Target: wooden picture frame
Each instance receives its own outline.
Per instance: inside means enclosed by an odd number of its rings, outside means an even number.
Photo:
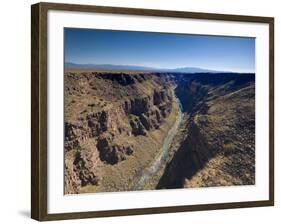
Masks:
[[[247,16],[189,12],[177,11],[168,11],[132,8],[105,7],[101,6],[79,5],[49,3],[39,3],[31,6],[31,26],[32,30],[31,35],[32,42],[31,49],[31,56],[32,60],[31,69],[31,109],[32,127],[31,132],[32,136],[31,159],[31,187],[31,218],[41,221],[52,220],[103,217],[148,214],[208,210],[251,207],[270,206],[274,206],[274,18],[270,17]],[[61,11],[114,14],[175,18],[187,18],[217,21],[227,21],[269,24],[269,109],[269,180],[268,185],[269,193],[268,200],[246,201],[240,202],[174,206],[123,209],[100,211],[73,212],[48,214],[48,160],[47,130],[48,122],[48,107],[47,66],[48,60],[47,49],[48,37],[47,30],[48,22],[47,15],[50,10]]]

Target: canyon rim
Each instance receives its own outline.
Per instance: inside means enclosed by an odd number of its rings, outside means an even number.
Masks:
[[[238,185],[255,185],[255,39],[250,38],[140,32],[69,28],[65,28],[64,117],[64,193],[69,194],[107,192],[205,187],[224,187]]]

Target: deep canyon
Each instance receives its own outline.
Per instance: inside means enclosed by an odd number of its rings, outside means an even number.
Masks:
[[[247,185],[255,183],[255,74],[219,73],[199,73],[195,74],[173,73],[161,73],[114,71],[82,71],[66,71],[64,76],[65,94],[65,143],[64,147],[65,157],[65,194],[96,192],[105,192],[139,190],[166,189],[198,187],[208,187],[234,185]]]

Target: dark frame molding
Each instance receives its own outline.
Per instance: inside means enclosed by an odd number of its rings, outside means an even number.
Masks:
[[[170,11],[146,9],[130,8],[111,7],[84,5],[49,3],[38,3],[31,6],[31,218],[41,221],[68,219],[75,219],[99,217],[134,215],[163,213],[211,210],[220,209],[273,206],[274,204],[274,18],[270,17],[245,16],[235,15],[216,14],[196,12]],[[47,14],[49,10],[76,11],[135,15],[186,18],[248,22],[261,23],[269,24],[269,105],[269,167],[269,200],[259,201],[252,201],[229,203],[224,203],[180,206],[118,210],[81,212],[73,213],[48,214],[47,205],[47,106]]]

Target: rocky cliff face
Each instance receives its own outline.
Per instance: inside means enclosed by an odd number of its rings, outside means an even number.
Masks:
[[[171,161],[167,166],[164,174],[161,178],[157,186],[158,189],[164,188],[168,188],[172,189],[177,188],[183,188],[184,180],[190,178],[199,170],[203,168],[206,163],[211,157],[215,155],[217,149],[214,145],[210,145],[204,137],[200,131],[200,128],[195,124],[193,123],[188,126],[189,133],[182,143],[182,144]]]
[[[68,72],[65,76],[66,101],[65,108],[66,112],[65,129],[65,151],[67,160],[65,167],[65,185],[66,193],[75,193],[79,191],[79,186],[92,185],[98,185],[99,181],[99,173],[103,163],[113,165],[125,160],[134,153],[135,147],[135,142],[134,138],[138,136],[147,136],[152,131],[160,128],[165,119],[171,112],[173,98],[172,89],[172,82],[168,86],[166,81],[164,89],[159,83],[164,82],[161,76],[150,74],[139,74],[83,73],[73,74]]]
[[[77,121],[65,121],[65,150],[68,151],[81,145],[85,141],[90,138],[98,137],[103,133],[111,133],[110,138],[114,139],[116,134],[120,135],[123,133],[128,136],[132,135],[146,135],[146,132],[152,129],[158,129],[166,116],[171,112],[172,94],[170,90],[164,91],[154,91],[152,96],[139,97],[137,98],[124,100],[118,107],[112,107],[95,112],[91,112],[84,118],[78,118]],[[129,125],[125,122],[129,120]],[[109,138],[107,142],[112,142]],[[98,145],[104,145],[103,143]]]
[[[172,159],[167,166],[163,175],[158,184],[157,188],[174,188],[191,187],[214,186],[236,185],[243,184],[254,184],[255,180],[255,158],[254,154],[255,142],[255,115],[254,111],[255,99],[254,75],[242,75],[234,74],[226,75],[223,79],[218,75],[213,74],[211,78],[209,78],[203,75],[191,76],[182,80],[176,91],[177,95],[181,99],[185,112],[189,117],[188,125],[180,147],[177,151]]]
[[[159,91],[154,91],[153,95],[148,96],[144,98],[138,98],[131,100],[127,101],[123,104],[124,110],[127,115],[131,115],[130,120],[130,125],[132,129],[132,134],[137,135],[146,135],[147,131],[154,129],[158,129],[165,118],[171,112],[172,102],[172,95],[171,90],[167,89]]]

